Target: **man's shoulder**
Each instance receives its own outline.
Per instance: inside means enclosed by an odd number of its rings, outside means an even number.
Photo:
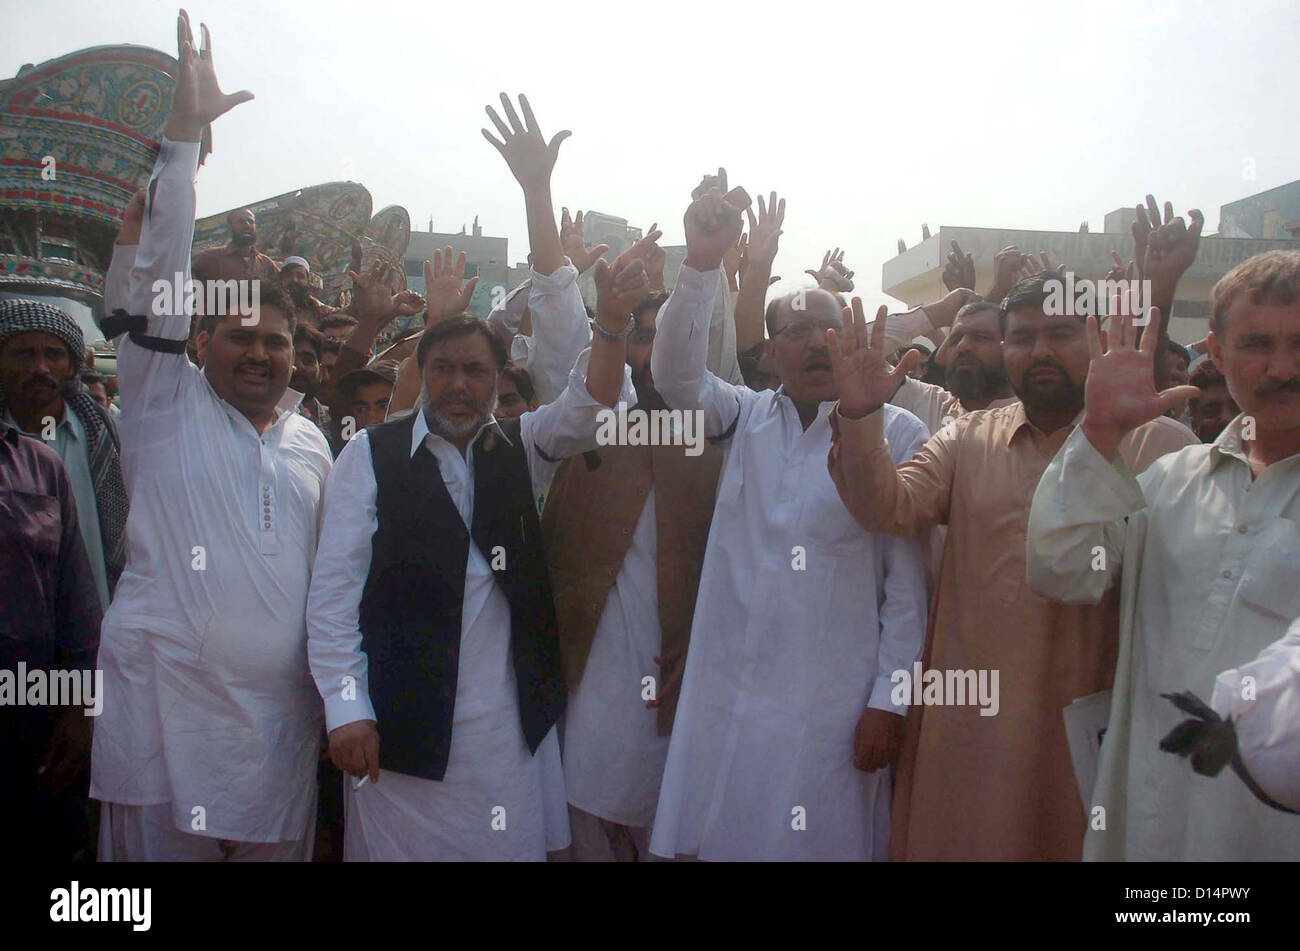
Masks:
[[[318,452],[326,459],[330,461],[333,457],[327,439],[319,427],[314,421],[298,412],[292,411],[285,422],[286,432],[294,438],[307,443],[311,450]]]
[[[1138,431],[1145,431],[1155,438],[1177,443],[1179,447],[1201,444],[1199,440],[1188,426],[1168,416],[1162,415],[1138,427]]]
[[[908,409],[886,402],[883,406],[883,426],[887,439],[895,436],[913,438],[918,435],[925,439],[929,434],[929,429],[917,415]]]
[[[38,436],[28,434],[15,428],[19,438],[14,441],[14,451],[16,456],[25,457],[42,483],[41,491],[48,491],[53,495],[62,474],[66,478],[63,461],[55,449]],[[20,484],[14,488],[23,488]]]
[[[1137,427],[1121,442],[1120,451],[1132,472],[1140,473],[1165,460],[1172,464],[1174,457],[1182,455],[1183,451],[1190,450],[1199,456],[1208,453],[1208,447],[1204,447],[1186,426],[1168,417],[1160,416]],[[1179,464],[1192,463],[1196,466],[1200,461],[1189,456],[1185,459],[1179,460]]]

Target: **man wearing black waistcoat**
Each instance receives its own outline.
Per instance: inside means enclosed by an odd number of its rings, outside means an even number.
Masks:
[[[341,453],[326,492],[324,524],[308,604],[309,660],[325,704],[332,760],[358,780],[346,780],[345,860],[539,860],[569,844],[567,811],[554,724],[563,710],[566,691],[559,663],[553,603],[535,502],[561,459],[595,448],[600,410],[636,399],[624,367],[631,310],[649,289],[643,263],[630,254],[597,268],[598,312],[591,350],[581,356],[558,400],[511,421],[492,418],[504,349],[485,323],[466,315],[439,322],[423,333],[417,352],[425,398],[413,414],[358,432]],[[534,257],[534,283],[542,286],[565,265],[550,201],[549,177],[563,132],[546,144],[523,97],[524,124],[503,95],[511,129],[489,112],[506,142],[494,142],[525,189]]]

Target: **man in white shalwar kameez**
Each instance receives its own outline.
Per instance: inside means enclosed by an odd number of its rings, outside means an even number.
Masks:
[[[554,721],[563,707],[564,689],[555,648],[554,607],[545,577],[535,499],[561,459],[595,448],[599,411],[636,397],[624,365],[630,312],[649,288],[643,263],[628,253],[613,265],[597,264],[598,314],[591,350],[582,354],[556,401],[504,424],[491,417],[504,349],[485,324],[468,317],[451,319],[426,331],[417,354],[427,399],[415,414],[358,433],[341,454],[328,487],[323,534],[308,606],[311,666],[325,704],[333,761],[359,781],[346,780],[345,860],[540,860],[570,844],[567,806]],[[544,326],[557,303],[573,305],[576,269],[564,261],[550,203],[549,178],[560,136],[547,147],[522,96],[526,128],[503,96],[510,129],[489,110],[505,144],[494,141],[525,190],[534,260],[529,305]],[[453,612],[460,615],[456,632],[445,627]]]
[[[801,292],[778,305],[769,349],[783,388],[759,393],[726,383],[706,370],[708,323],[723,253],[740,231],[736,200],[715,188],[691,205],[686,217],[687,256],[672,296],[660,312],[651,369],[656,386],[670,408],[702,411],[705,435],[722,438],[725,456],[697,600],[691,640],[650,846],[661,857],[692,855],[704,860],[884,859],[888,843],[890,792],[888,766],[900,749],[906,703],[895,702],[891,674],[910,669],[921,653],[926,618],[925,567],[917,540],[871,535],[860,528],[840,500],[825,466],[832,439],[828,417],[836,397],[825,330],[842,326],[838,302],[824,290]],[[926,439],[925,426],[908,412],[888,406],[886,427],[896,461],[908,459]]]
[[[1121,585],[1120,643],[1108,728],[1103,741],[1098,777],[1089,803],[1084,859],[1186,861],[1294,860],[1300,853],[1300,821],[1266,805],[1233,777],[1197,775],[1185,759],[1161,751],[1159,744],[1185,715],[1161,695],[1188,692],[1209,699],[1220,674],[1248,663],[1281,637],[1300,609],[1300,300],[1300,251],[1261,254],[1232,269],[1214,288],[1210,350],[1242,412],[1211,445],[1196,445],[1162,457],[1136,479],[1114,452],[1122,435],[1199,392],[1186,385],[1155,393],[1152,362],[1160,315],[1155,311],[1136,349],[1132,318],[1114,317],[1104,355],[1095,328],[1084,419],[1046,470],[1033,497],[1027,542],[1027,579],[1038,594],[1064,602],[1094,603],[1113,582]]]
[[[240,314],[207,318],[198,342],[210,359],[202,372],[187,360],[188,308],[174,303],[189,275],[195,204],[194,184],[202,127],[252,94],[222,95],[213,76],[210,40],[196,53],[185,14],[178,20],[180,67],[171,116],[149,188],[138,249],[131,247],[137,225],[125,224],[107,281],[106,301],[143,317],[127,325],[118,346],[123,467],[131,498],[127,562],[101,632],[104,708],[95,725],[91,796],[102,801],[100,860],[307,860],[313,842],[321,711],[307,667],[304,613],[316,538],[318,505],[332,460],[321,432],[293,410],[301,395],[287,390],[292,353],[292,314],[272,291],[251,327]]]

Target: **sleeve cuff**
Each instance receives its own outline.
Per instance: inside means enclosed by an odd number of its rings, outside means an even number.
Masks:
[[[721,275],[721,268],[708,272],[700,272],[691,267],[683,264],[680,269],[674,293],[680,293],[699,296],[712,301],[716,295],[717,285]]]
[[[377,719],[368,696],[368,688],[363,677],[355,685],[355,697],[345,699],[343,689],[333,690],[331,696],[324,698],[325,715],[327,731],[332,731],[353,722]]]
[[[591,354],[591,349],[587,348],[579,356],[570,372],[567,389],[573,392],[578,398],[578,404],[604,408],[604,404],[594,398],[590,393],[586,384],[586,375]],[[619,401],[630,407],[637,405],[638,397],[632,381],[630,366],[625,365],[622,385]]]
[[[1106,518],[1125,517],[1145,507],[1146,503],[1139,483],[1118,452],[1113,462],[1107,461],[1088,440],[1081,427],[1076,427],[1063,445],[1060,451],[1065,473],[1082,490],[1078,497],[1082,502],[1085,498],[1090,507],[1099,509]]]
[[[858,419],[848,418],[840,415],[838,401],[834,412],[841,441],[841,453],[853,455],[864,455],[875,449],[883,448],[885,444],[883,424],[884,416],[883,408]]]
[[[906,716],[909,705],[906,699],[901,703],[893,703],[893,694],[899,686],[892,678],[893,671],[882,671],[877,677],[873,685],[868,703],[869,708],[881,710],[902,716]],[[911,690],[902,691],[910,699]]]
[[[534,294],[554,294],[565,290],[577,280],[578,272],[566,256],[564,265],[549,274],[543,275],[535,270],[530,270],[531,285],[530,290],[530,297]]]
[[[197,172],[201,143],[197,141],[193,142],[176,142],[164,137],[161,144],[157,164],[160,170],[158,177],[168,174],[179,176],[188,175],[188,179],[192,181]]]

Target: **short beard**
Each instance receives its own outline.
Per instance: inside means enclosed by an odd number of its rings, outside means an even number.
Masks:
[[[979,402],[994,399],[1007,383],[1005,369],[1000,366],[991,369],[981,364],[973,369],[964,368],[957,370],[950,366],[946,374],[946,388],[964,404]]]
[[[1013,387],[1016,395],[1024,405],[1027,411],[1034,413],[1055,413],[1073,410],[1077,413],[1083,411],[1085,404],[1085,384],[1074,385],[1066,375],[1066,386],[1052,390],[1049,394],[1034,392],[1028,386],[1023,390]]]
[[[493,420],[498,397],[497,387],[495,384],[486,411],[463,423],[457,423],[447,418],[428,401],[426,393],[422,391],[423,407],[427,424],[431,432],[445,439],[459,438],[472,434]]]
[[[249,247],[255,244],[256,238],[256,234],[236,234],[232,233],[232,244],[237,247]]]

